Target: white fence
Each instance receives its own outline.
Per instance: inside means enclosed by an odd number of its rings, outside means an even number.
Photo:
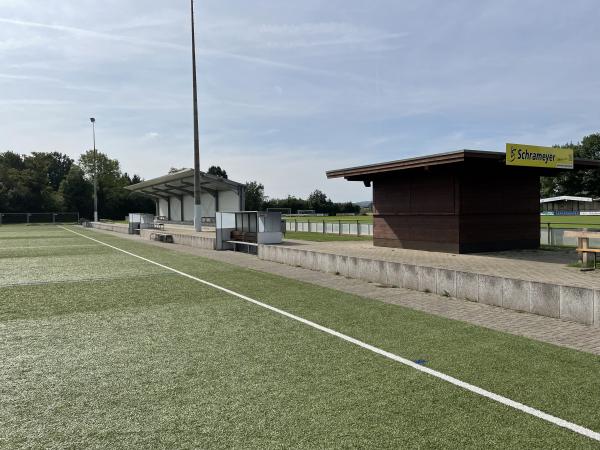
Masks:
[[[542,245],[561,246],[568,246],[573,247],[577,246],[577,238],[571,237],[565,237],[564,234],[567,231],[577,231],[577,229],[571,228],[568,229],[564,228],[549,228],[542,225],[540,232],[540,242]],[[590,247],[600,248],[600,239],[593,238],[589,240]],[[592,231],[589,227],[588,230]]]
[[[362,223],[358,221],[354,222],[346,221],[322,221],[318,222],[314,221],[309,222],[291,221],[286,221],[286,232],[304,232],[328,234],[348,235],[359,236],[373,236],[373,225],[368,223]]]
[[[285,232],[303,232],[329,234],[360,236],[373,236],[373,225],[368,223],[344,221],[313,221],[309,222],[293,221],[289,220],[285,221]],[[542,245],[563,246],[570,246],[574,247],[578,244],[576,238],[569,238],[564,236],[564,231],[573,231],[573,228],[552,228],[542,225],[540,232],[540,242]],[[600,239],[590,239],[591,246],[600,248]],[[600,230],[600,226],[596,227]]]

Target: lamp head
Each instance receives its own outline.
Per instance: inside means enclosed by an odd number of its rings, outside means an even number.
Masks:
[[[93,124],[95,122],[95,118],[91,117],[93,118],[90,118],[90,120]]]

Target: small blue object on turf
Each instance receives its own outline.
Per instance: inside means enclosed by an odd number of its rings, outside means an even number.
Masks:
[[[427,361],[422,359],[418,359],[414,361],[417,364],[422,365],[426,365]]]

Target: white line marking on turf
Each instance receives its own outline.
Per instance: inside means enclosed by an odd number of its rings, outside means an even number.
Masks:
[[[579,425],[551,415],[539,410],[497,394],[437,371],[418,364],[414,362],[336,331],[272,306],[186,273],[146,258],[93,238],[66,228],[60,227],[68,231],[131,256],[176,273],[180,275],[249,302],[338,338],[417,370],[489,399],[536,417],[594,440],[600,441],[600,433],[594,431]]]
[[[83,247],[87,248],[94,247],[99,247],[99,245],[93,244],[82,244],[78,245],[56,245],[34,246],[24,246],[4,247],[0,247],[0,250],[8,250],[19,249],[17,250],[26,249],[32,249],[55,248],[79,248]]]

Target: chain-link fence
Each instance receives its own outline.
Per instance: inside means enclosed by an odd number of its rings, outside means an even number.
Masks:
[[[49,213],[0,213],[0,225],[5,224],[5,225],[12,224],[50,224],[79,223],[79,212],[51,212]]]

